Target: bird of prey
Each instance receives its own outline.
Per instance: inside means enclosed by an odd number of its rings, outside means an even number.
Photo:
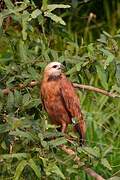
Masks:
[[[79,99],[72,84],[67,78],[63,72],[62,69],[63,69],[63,65],[59,62],[50,62],[45,68],[43,78],[41,85],[41,97],[44,107],[48,114],[51,120],[51,123],[56,125],[60,126],[60,128],[61,132],[65,133],[67,128],[68,124],[73,124],[73,126],[74,130],[78,132],[80,136],[80,143],[83,144],[84,144],[85,140],[85,132],[86,130],[85,123],[80,107]],[[73,123],[74,118],[77,119],[77,123]]]

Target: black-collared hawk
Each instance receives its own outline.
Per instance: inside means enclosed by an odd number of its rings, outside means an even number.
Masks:
[[[52,124],[54,124],[60,126],[61,130],[61,132],[65,133],[68,125],[69,124],[73,123],[74,129],[78,132],[80,136],[80,140],[81,144],[84,144],[85,140],[85,130],[86,132],[85,122],[83,118],[82,112],[81,112],[79,99],[72,84],[67,78],[63,72],[62,73],[63,65],[59,62],[50,62],[45,68],[43,78],[41,85],[41,96],[43,104],[51,120]],[[73,119],[75,119],[73,118],[77,119],[77,123],[75,125],[72,120]]]

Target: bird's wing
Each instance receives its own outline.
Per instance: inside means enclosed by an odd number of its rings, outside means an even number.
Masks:
[[[63,77],[61,81],[61,98],[63,99],[65,107],[70,114],[71,116],[71,117],[75,118],[73,117],[77,118],[78,123],[74,126],[76,130],[80,135],[82,140],[82,143],[84,143],[86,127],[85,129],[85,123],[80,107],[79,99],[71,82],[65,77]]]
[[[71,115],[73,117],[77,117],[78,119],[81,115],[81,112],[80,107],[79,100],[78,96],[77,96],[74,88],[72,84],[69,80],[66,79],[68,78],[63,78],[61,81],[60,86],[61,92],[61,96],[64,101],[64,103],[67,109]]]

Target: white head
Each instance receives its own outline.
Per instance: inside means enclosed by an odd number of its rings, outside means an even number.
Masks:
[[[62,69],[65,67],[59,62],[53,62],[49,63],[45,68],[45,72],[44,70],[45,74],[47,74],[47,76],[60,76],[62,72]]]

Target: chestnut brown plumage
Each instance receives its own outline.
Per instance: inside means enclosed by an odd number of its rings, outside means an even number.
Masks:
[[[85,133],[86,129],[85,124],[82,113],[80,109],[79,99],[72,84],[62,72],[62,68],[63,66],[61,63],[57,62],[50,62],[46,67],[44,71],[44,74],[43,79],[41,85],[41,95],[42,101],[46,111],[47,111],[52,123],[56,125],[60,125],[61,129],[61,132],[65,132],[67,128],[68,124],[70,124],[73,122],[72,119],[73,118],[77,119],[77,123],[75,125],[74,123],[74,128],[80,135],[80,140],[81,144],[84,144],[85,140]]]

